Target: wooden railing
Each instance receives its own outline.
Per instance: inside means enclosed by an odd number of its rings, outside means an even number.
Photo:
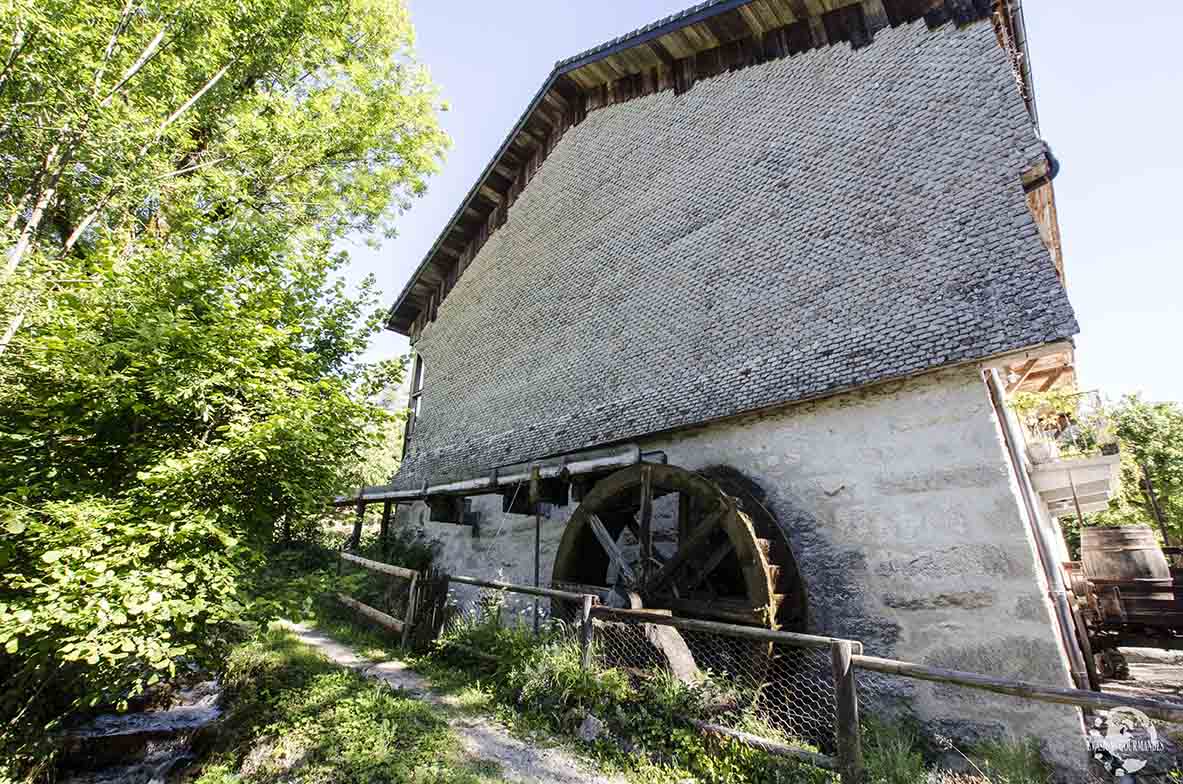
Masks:
[[[338,602],[379,625],[401,635],[401,645],[405,647],[414,621],[419,575],[417,571],[366,559],[350,553],[342,551],[339,555],[339,574],[341,563],[348,562],[370,571],[387,575],[393,578],[409,581],[408,595],[404,619],[399,619],[343,593],[335,593]]]
[[[830,652],[834,692],[836,753],[832,756],[764,738],[721,725],[697,720],[690,722],[701,731],[738,740],[778,756],[792,758],[839,773],[844,784],[862,784],[865,780],[859,725],[859,704],[856,671],[860,670],[981,690],[1040,702],[1072,706],[1091,711],[1130,707],[1158,720],[1183,724],[1183,704],[1105,693],[1057,687],[864,655],[862,643],[845,639],[788,632],[671,616],[660,611],[611,608],[600,604],[598,596],[538,586],[529,586],[463,576],[450,576],[449,581],[500,591],[573,602],[581,608],[578,621],[584,667],[590,666],[596,621],[624,624],[667,626],[691,632]],[[342,560],[376,572],[411,581],[407,618],[400,620],[339,593],[336,598],[370,620],[403,635],[404,645],[410,625],[414,623],[415,590],[419,575],[414,571],[342,553]]]

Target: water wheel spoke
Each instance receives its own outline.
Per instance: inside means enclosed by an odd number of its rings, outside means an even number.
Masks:
[[[609,557],[610,562],[616,565],[620,577],[630,584],[636,584],[636,574],[628,564],[615,540],[597,515],[589,513],[588,518],[589,524],[596,538]]]
[[[644,585],[647,581],[653,554],[652,512],[653,490],[651,466],[643,466],[641,473],[640,504],[639,520],[640,536],[640,584]]]
[[[752,519],[752,492],[741,477],[731,477],[724,468],[693,471],[665,464],[642,463],[602,477],[584,495],[569,524],[555,557],[554,579],[591,586],[607,582],[611,587],[595,593],[611,606],[652,607],[678,615],[775,626],[781,613],[799,624],[803,602],[794,588],[786,592],[787,584],[796,573],[790,552],[773,517],[766,511]],[[658,500],[673,495],[668,505]]]
[[[664,587],[692,557],[709,544],[712,535],[727,515],[734,510],[730,502],[723,502],[695,528],[693,532],[684,543],[681,543],[676,553],[645,585],[645,592],[649,594],[655,593]]]
[[[691,576],[685,585],[686,590],[691,591],[704,583],[712,572],[730,555],[735,552],[734,545],[729,538],[723,544],[710,555],[703,565],[692,570]],[[708,581],[708,588],[711,588]]]

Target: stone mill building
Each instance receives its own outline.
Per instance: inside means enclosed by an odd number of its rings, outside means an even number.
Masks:
[[[410,337],[415,359],[405,457],[390,487],[366,489],[365,498],[397,502],[399,520],[419,523],[441,543],[441,565],[457,573],[577,587],[686,615],[860,639],[871,654],[1058,685],[1081,683],[1080,651],[1056,596],[1061,543],[1048,495],[1036,489],[1007,396],[1017,388],[1044,388],[1071,381],[1076,322],[1066,293],[1052,186],[1057,163],[1039,134],[1020,3],[1015,0],[719,0],[699,5],[556,64],[390,311],[389,328]],[[934,728],[981,737],[1002,732],[1038,736],[1057,760],[1084,755],[1076,711],[914,683],[907,697],[914,713]],[[543,504],[536,560],[530,477]],[[1090,501],[1105,503],[1107,468]]]

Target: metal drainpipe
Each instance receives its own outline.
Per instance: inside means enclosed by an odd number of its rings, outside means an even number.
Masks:
[[[1088,671],[1078,642],[1068,593],[1054,556],[1055,551],[1047,533],[1039,523],[1039,517],[1031,494],[1030,479],[1026,475],[1022,455],[1012,435],[1005,408],[1005,397],[997,371],[992,369],[987,372],[986,381],[990,396],[1016,476],[1027,513],[1027,521],[1036,541],[1038,554],[1049,588],[1049,596],[1053,602],[1061,641],[1069,657],[1071,675],[1078,688],[1089,690],[1091,686],[1087,675]]]
[[[1011,17],[1015,30],[1016,44],[1019,48],[1022,55],[1022,67],[1029,94],[1032,119],[1038,134],[1040,124],[1036,99],[1025,18],[1022,0],[1012,0],[1011,7]]]

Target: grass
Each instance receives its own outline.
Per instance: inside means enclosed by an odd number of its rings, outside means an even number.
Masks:
[[[670,677],[636,678],[611,668],[583,669],[577,644],[561,632],[538,638],[527,628],[503,628],[490,623],[469,623],[447,634],[432,653],[416,658],[412,664],[440,691],[451,695],[459,709],[493,713],[517,734],[537,743],[566,743],[593,757],[602,769],[645,784],[691,780],[707,784],[730,782],[759,782],[763,784],[819,784],[835,780],[828,772],[769,755],[733,741],[705,737],[685,721],[702,713],[706,701],[718,702],[718,694],[689,688]],[[609,734],[590,744],[575,741],[575,731],[589,712],[608,725]],[[496,663],[474,657],[453,643],[496,655]]]
[[[281,781],[303,784],[326,782],[446,784],[479,784],[501,781],[499,769],[488,763],[465,759],[457,751],[459,745],[442,715],[425,704],[330,663],[281,630],[270,630],[259,638],[238,647],[231,655],[224,679],[230,715],[207,747],[198,749],[206,759],[196,784],[244,784]]]

